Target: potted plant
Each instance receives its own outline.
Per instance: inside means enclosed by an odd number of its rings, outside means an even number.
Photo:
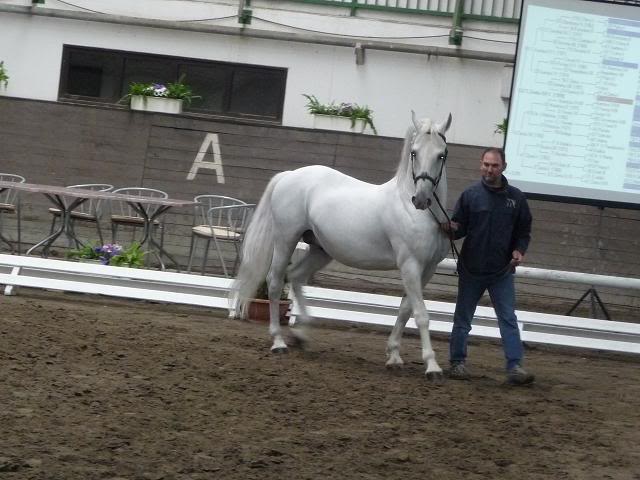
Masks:
[[[0,61],[0,85],[3,85],[5,89],[6,87],[7,89],[9,76],[8,77],[7,71],[4,65],[4,61]]]
[[[78,249],[67,251],[66,258],[77,259],[80,261],[88,261],[91,263],[99,263],[105,265],[138,268],[143,266],[146,253],[141,250],[141,246],[138,242],[134,242],[130,247],[125,248],[118,244],[92,245],[88,244]]]
[[[336,104],[332,102],[328,104],[321,104],[314,95],[302,94],[308,101],[306,107],[309,112],[314,115],[314,127],[337,130],[350,131],[362,133],[368,125],[374,133],[378,134],[373,122],[372,115],[373,111],[367,106],[361,106],[355,103],[344,103]]]
[[[92,263],[100,263],[100,256],[97,250],[101,247],[98,245],[87,244],[77,249],[68,250],[66,253],[66,258],[73,259],[77,260],[81,262]]]
[[[131,83],[129,87],[129,91],[125,98],[129,100],[131,110],[149,111],[178,114],[182,112],[184,102],[189,105],[193,99],[201,97],[193,95],[191,88],[187,85],[183,83],[184,75],[177,82],[164,84],[156,83]]]
[[[267,281],[266,280],[262,282],[257,291],[254,298],[249,301],[248,307],[246,313],[246,319],[269,323],[270,320],[269,305]],[[285,286],[282,291],[280,299],[278,303],[279,305],[280,325],[288,325],[288,313],[291,303],[288,296],[289,292],[288,285],[285,284]]]
[[[506,134],[508,127],[508,119],[504,118],[501,123],[495,124],[496,130],[495,128],[494,133],[501,134]]]

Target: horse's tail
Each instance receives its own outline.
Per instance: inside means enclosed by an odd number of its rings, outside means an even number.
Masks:
[[[230,307],[232,316],[240,317],[244,316],[245,309],[250,298],[254,296],[259,286],[265,279],[271,265],[274,247],[274,229],[271,202],[272,193],[277,182],[286,172],[281,172],[273,177],[268,184],[253,214],[252,219],[246,231],[242,247],[241,262],[238,273],[229,293]]]

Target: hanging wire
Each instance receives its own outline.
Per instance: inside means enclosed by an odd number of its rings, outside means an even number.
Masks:
[[[254,19],[267,23],[283,27],[290,28],[297,30],[320,34],[335,36],[354,38],[379,39],[418,39],[441,38],[448,38],[450,34],[406,36],[379,36],[357,35],[342,34],[312,29],[305,28],[273,21],[253,15]],[[200,19],[174,20],[175,22],[188,23],[223,20],[237,18],[237,15],[230,15],[230,16],[206,18]],[[108,13],[91,9],[63,0],[56,0],[60,3],[86,11],[103,15]],[[515,41],[507,41],[468,36],[466,34],[464,38],[497,43],[515,44]],[[640,0],[619,0],[615,3],[640,4]],[[139,17],[130,17],[133,18],[141,18]]]
[[[314,33],[345,37],[363,38],[372,39],[415,39],[434,38],[449,37],[449,34],[418,36],[400,36],[396,37],[392,36],[378,36],[356,35],[343,34],[309,29],[281,23],[259,17],[253,15],[253,18],[268,23],[280,26],[294,29]]]
[[[237,18],[237,15],[230,15],[230,16],[210,18],[198,19],[176,20],[172,21],[179,22],[185,22],[183,23],[195,22],[212,21],[229,19],[233,18]],[[102,15],[106,15],[109,13],[95,10],[91,9],[69,2],[62,0],[56,0],[60,3],[89,12],[98,14]],[[142,17],[130,16],[128,17],[133,18],[140,18]]]

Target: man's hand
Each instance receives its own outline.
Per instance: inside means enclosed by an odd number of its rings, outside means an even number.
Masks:
[[[512,251],[512,256],[511,265],[515,267],[520,265],[524,260],[524,254],[517,250]]]
[[[460,225],[456,222],[451,221],[449,222],[444,222],[440,224],[440,228],[445,232],[450,235],[454,233],[458,230],[459,226]]]

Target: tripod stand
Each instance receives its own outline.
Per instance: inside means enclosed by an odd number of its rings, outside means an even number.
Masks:
[[[569,310],[566,315],[570,316],[580,304],[588,297],[590,301],[591,317],[593,318],[597,318],[597,307],[599,306],[604,315],[607,320],[611,319],[607,310],[601,299],[598,294],[595,288],[593,286],[585,292]]]

